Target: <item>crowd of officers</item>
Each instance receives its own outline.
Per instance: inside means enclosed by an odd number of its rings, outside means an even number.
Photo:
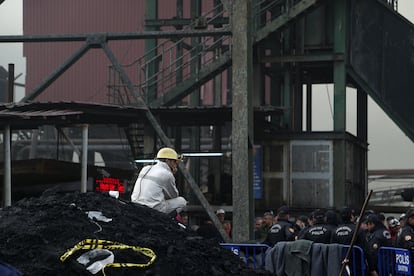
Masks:
[[[378,263],[377,257],[379,247],[395,247],[414,250],[414,208],[410,208],[407,212],[396,218],[392,216],[387,217],[382,213],[376,213],[371,210],[367,210],[364,214],[362,218],[358,218],[354,210],[347,207],[342,208],[339,212],[317,209],[308,216],[300,216],[296,218],[291,218],[289,207],[281,206],[275,215],[271,212],[264,213],[263,217],[256,218],[255,238],[258,242],[267,244],[272,247],[279,241],[292,241],[300,239],[304,239],[319,243],[323,243],[327,244],[332,243],[350,245],[354,237],[354,245],[359,246],[363,250],[367,265],[370,275],[378,275],[377,269]],[[358,219],[361,220],[359,229],[355,237],[354,234]]]

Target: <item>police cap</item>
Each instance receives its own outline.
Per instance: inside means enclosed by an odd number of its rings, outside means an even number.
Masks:
[[[406,213],[405,219],[406,217],[407,219],[412,216],[414,216],[414,208],[409,208]]]

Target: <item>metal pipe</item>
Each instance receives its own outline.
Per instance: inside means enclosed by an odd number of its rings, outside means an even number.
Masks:
[[[10,125],[6,125],[4,129],[3,141],[4,147],[4,174],[3,195],[3,205],[4,207],[11,206],[11,144],[11,138],[10,140],[11,134]]]

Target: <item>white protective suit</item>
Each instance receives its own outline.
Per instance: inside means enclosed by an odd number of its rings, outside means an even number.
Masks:
[[[179,195],[175,182],[175,178],[170,168],[167,163],[160,161],[154,165],[148,165],[142,168],[136,181],[133,192],[131,196],[131,201],[137,203],[138,203],[168,214],[175,210],[179,213],[187,203],[185,199]]]

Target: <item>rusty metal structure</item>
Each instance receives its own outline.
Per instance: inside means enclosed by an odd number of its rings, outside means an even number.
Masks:
[[[229,205],[234,225],[234,240],[241,241],[251,239],[253,216],[259,211],[287,204],[293,208],[305,210],[318,207],[333,208],[345,205],[361,206],[367,191],[367,96],[371,96],[413,141],[414,135],[411,87],[409,75],[414,66],[412,59],[406,57],[412,55],[413,25],[397,12],[397,1],[371,0],[362,1],[330,0],[201,0],[186,2],[179,0],[175,2],[175,15],[169,18],[162,18],[164,1],[147,0],[145,4],[145,29],[138,32],[9,36],[0,36],[0,42],[23,42],[30,45],[39,42],[80,42],[79,47],[55,70],[28,93],[22,101],[35,101],[43,93],[53,91],[52,83],[91,50],[101,49],[109,62],[106,76],[107,100],[112,104],[124,106],[138,106],[144,110],[145,119],[143,123],[129,125],[127,135],[134,159],[152,154],[159,145],[169,145],[181,150],[223,152],[223,158],[211,160],[194,159],[190,169],[181,167],[184,182],[189,185],[195,204],[200,204],[225,237],[211,205],[213,201],[202,188],[206,169],[211,181],[209,189],[230,193],[222,187],[230,185],[231,195]],[[312,129],[313,87],[318,84],[332,84],[334,88],[333,97],[333,131],[317,132]],[[111,41],[142,40],[145,44],[145,54],[121,63],[110,47]],[[349,88],[354,88],[357,101],[357,135],[346,132],[346,98]],[[230,184],[222,171],[229,171]]]

